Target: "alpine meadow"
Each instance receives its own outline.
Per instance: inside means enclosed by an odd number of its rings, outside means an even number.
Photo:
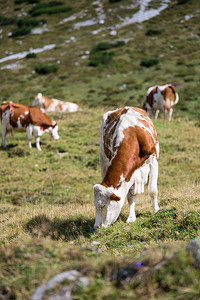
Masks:
[[[74,0],[49,1],[37,0],[0,0],[0,35],[1,103],[5,101],[31,106],[35,96],[39,93],[49,98],[76,103],[79,108],[77,112],[46,112],[47,116],[58,123],[59,140],[53,140],[47,133],[41,136],[40,143],[42,151],[37,150],[34,138],[32,142],[33,147],[29,149],[26,132],[14,132],[6,136],[6,148],[0,148],[0,287],[0,299],[32,300],[49,299],[107,300],[116,299],[200,299],[200,100],[200,2],[196,0]],[[160,209],[155,215],[146,185],[144,193],[136,197],[136,222],[126,224],[129,208],[127,200],[116,222],[110,226],[92,231],[95,221],[95,214],[93,185],[102,182],[99,161],[100,129],[103,113],[127,106],[142,108],[149,86],[172,84],[179,96],[179,101],[173,108],[172,121],[164,120],[162,110],[156,120],[152,117],[160,147],[158,163],[158,202]]]

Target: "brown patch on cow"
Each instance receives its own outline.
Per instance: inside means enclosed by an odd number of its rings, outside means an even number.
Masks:
[[[153,107],[154,101],[154,94],[157,93],[157,87],[155,87],[155,89],[154,87],[148,95],[146,95],[146,99],[145,102],[146,104],[147,103],[151,106],[149,107]],[[144,103],[144,106],[143,106],[145,110],[145,105]]]
[[[63,105],[59,100],[58,105],[58,107],[61,112],[63,109]]]
[[[169,86],[167,87],[161,92],[165,100],[165,108],[168,109],[171,107],[171,101],[173,101],[174,103],[175,99],[175,94],[173,89]]]
[[[149,128],[149,131],[150,129],[153,135],[154,141],[157,143],[158,142],[157,135],[155,128],[151,120],[147,115],[147,113],[145,117],[143,114],[144,119],[138,118],[138,121],[143,124],[146,128]],[[153,133],[152,131],[153,128]]]
[[[49,108],[48,107],[53,103],[53,100],[44,96],[42,96],[42,97],[44,101],[43,105],[45,110]]]
[[[119,201],[122,199],[113,193],[110,195],[110,200]]]
[[[119,188],[121,180],[121,176],[123,176],[126,182],[129,182],[135,170],[141,167],[145,161],[150,155],[154,153],[156,154],[156,150],[155,143],[150,133],[139,127],[138,125],[134,127],[129,127],[123,131],[124,135],[124,138],[119,147],[116,155],[113,159],[110,166],[108,168],[106,175],[101,184],[107,187],[111,186],[115,188]]]
[[[110,137],[113,136],[114,133],[122,115],[127,113],[128,109],[124,108],[123,108],[110,113],[110,114],[107,118],[106,123],[104,129],[104,151],[109,160],[112,158],[112,152],[113,150],[113,152],[117,149],[115,148],[114,147],[115,143],[114,143],[111,145],[111,141]],[[112,151],[110,150],[110,149],[112,146]]]

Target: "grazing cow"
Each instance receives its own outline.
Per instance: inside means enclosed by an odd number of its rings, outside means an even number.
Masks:
[[[40,137],[43,133],[48,132],[55,140],[59,140],[58,130],[58,126],[56,122],[50,120],[48,116],[44,113],[43,109],[36,107],[27,106],[10,102],[3,102],[0,107],[1,121],[2,145],[2,147],[6,148],[5,138],[6,140],[6,134],[10,131],[26,131],[28,139],[28,145],[31,149],[31,146],[32,135],[35,136],[36,142],[36,146],[38,150],[41,150],[40,143]]]
[[[146,112],[141,109],[130,107],[126,107],[113,111],[109,111],[103,115],[102,123],[100,133],[100,163],[102,180],[101,184],[94,185],[95,225],[91,232],[95,229],[101,227],[107,227],[116,221],[124,204],[127,195],[129,206],[129,214],[127,222],[132,222],[136,221],[135,208],[136,195],[144,192],[144,186],[147,182],[149,177],[148,191],[153,203],[153,212],[156,213],[159,209],[157,201],[158,156],[159,154],[159,145],[155,128],[151,120],[147,115]]]
[[[162,110],[164,114],[164,119],[166,119],[168,112],[168,120],[170,121],[172,117],[173,110],[173,106],[177,104],[179,100],[179,98],[178,94],[175,90],[174,86],[170,84],[165,84],[167,85],[158,85],[151,87],[147,90],[146,98],[143,107],[149,114],[150,117],[152,117],[152,110],[156,110],[155,117],[156,120],[160,111],[158,110]]]
[[[46,112],[52,112],[56,111],[63,112],[75,112],[79,109],[78,105],[74,103],[61,101],[56,99],[52,99],[45,97],[40,93],[39,92],[37,96],[34,96],[34,99],[32,103],[33,106],[37,106],[42,108],[45,109]]]

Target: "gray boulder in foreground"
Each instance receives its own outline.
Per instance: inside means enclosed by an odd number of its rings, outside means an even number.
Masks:
[[[189,253],[190,253],[194,260],[194,264],[196,268],[200,268],[200,238],[196,238],[194,239],[188,244],[187,248],[186,248]]]

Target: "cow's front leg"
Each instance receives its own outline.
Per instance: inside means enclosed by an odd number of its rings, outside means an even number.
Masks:
[[[40,146],[40,138],[38,135],[36,138],[36,147],[40,152],[42,150]]]
[[[157,120],[159,113],[159,109],[157,109],[155,115],[155,120]]]
[[[6,148],[6,141],[5,143],[6,137],[6,129],[4,125],[2,124],[1,132],[2,138],[2,143],[1,143],[3,148]]]
[[[32,141],[32,126],[28,126],[26,129],[27,136],[28,140],[28,147],[31,148],[32,148],[31,139]]]
[[[158,163],[156,158],[154,156],[154,160],[152,164],[150,164],[149,182],[148,187],[148,191],[153,203],[153,213],[156,213],[159,209],[158,203],[157,200],[157,195],[158,193],[157,188],[158,170]]]
[[[136,195],[133,196],[130,191],[130,189],[127,196],[127,198],[129,205],[129,214],[128,218],[126,222],[128,223],[133,222],[136,220],[135,211],[135,205],[136,199]]]
[[[173,110],[173,108],[170,108],[169,111],[168,120],[171,121]]]

